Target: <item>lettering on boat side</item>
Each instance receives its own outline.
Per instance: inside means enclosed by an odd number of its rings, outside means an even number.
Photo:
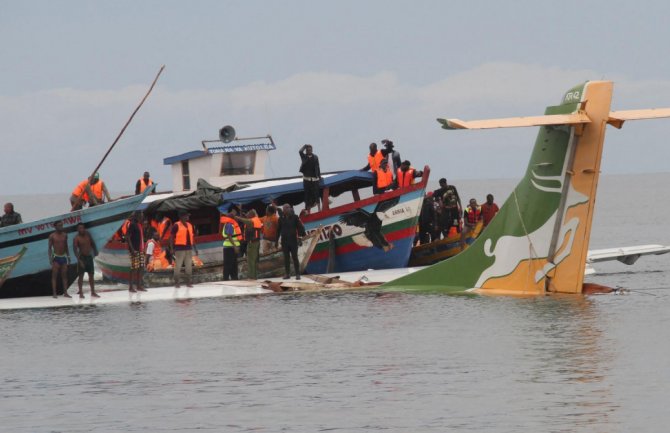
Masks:
[[[33,231],[40,232],[46,230],[53,230],[55,221],[50,223],[38,224],[33,226],[20,229],[18,231],[19,236],[28,235],[33,233]],[[73,216],[62,219],[64,226],[68,226],[72,225],[77,224],[81,221],[81,215],[76,215],[78,216]]]
[[[332,232],[333,237],[341,237],[342,233],[342,227],[338,224],[334,224],[332,225],[328,225],[324,227],[319,237],[319,241],[324,241],[329,240]],[[307,234],[312,234],[318,229],[311,229],[307,230]]]

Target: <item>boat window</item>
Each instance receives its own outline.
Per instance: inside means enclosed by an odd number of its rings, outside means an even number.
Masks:
[[[221,176],[232,175],[236,175],[253,174],[255,165],[256,151],[246,152],[224,153],[222,159]]]
[[[181,165],[182,171],[182,180],[183,190],[190,190],[190,180],[189,161],[187,160],[183,161],[182,161]]]

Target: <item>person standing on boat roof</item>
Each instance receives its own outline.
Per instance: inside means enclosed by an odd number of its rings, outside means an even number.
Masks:
[[[136,183],[135,190],[135,195],[138,195],[144,192],[145,189],[150,186],[154,184],[150,177],[150,173],[147,171],[145,171],[142,178],[138,179]]]
[[[141,211],[137,211],[132,214],[128,224],[125,236],[130,260],[129,283],[129,292],[146,291],[143,286],[144,258],[144,232],[142,223],[143,217]],[[135,288],[132,286],[135,280]]]
[[[313,153],[313,149],[310,144],[306,144],[298,151],[301,159],[301,165],[299,171],[303,176],[304,197],[305,205],[305,209],[309,210],[316,205],[319,212],[321,210],[320,199],[320,188],[319,184],[321,179],[321,175],[319,161],[318,157]]]
[[[396,180],[398,188],[402,188],[410,186],[415,183],[415,178],[423,176],[423,171],[415,170],[412,166],[411,168],[411,164],[407,159],[401,163],[400,168],[397,169],[396,174]]]
[[[186,282],[187,287],[192,287],[192,274],[193,256],[198,254],[197,248],[195,244],[195,233],[193,225],[189,222],[190,216],[189,212],[185,210],[178,211],[179,220],[172,226],[171,233],[171,237],[170,241],[171,249],[174,253],[174,276],[175,288],[180,288],[180,282],[179,276],[182,266],[185,266]]]
[[[390,159],[389,165],[394,175],[401,166],[401,159],[400,155],[398,151],[394,150],[394,145],[392,141],[388,139],[385,139],[380,142],[384,145],[384,149],[381,150],[382,156],[386,159]]]
[[[240,246],[240,241],[242,234],[240,227],[235,219],[237,214],[235,210],[231,208],[230,213],[220,216],[220,229],[223,239],[223,281],[238,280],[238,262],[237,262]]]
[[[499,209],[498,205],[494,202],[494,198],[492,194],[488,194],[486,197],[486,201],[481,207],[482,214],[483,220],[483,226],[486,227],[497,213]]]
[[[245,224],[245,238],[248,242],[247,249],[248,280],[257,280],[257,272],[259,259],[260,243],[263,228],[263,224],[256,211],[252,209],[246,213],[247,218],[236,217],[235,220]]]
[[[361,169],[361,171],[367,171],[369,170],[374,173],[380,166],[381,160],[384,158],[382,152],[377,149],[377,144],[373,142],[369,146],[369,153],[367,157],[368,163],[366,166]]]
[[[298,238],[306,235],[304,226],[300,220],[295,214],[291,206],[285,203],[282,208],[283,212],[278,222],[278,242],[281,241],[282,250],[284,259],[285,274],[283,278],[290,279],[290,259],[292,258],[297,281],[300,279],[300,263],[298,257],[298,248],[301,242]]]
[[[13,203],[9,202],[4,205],[4,213],[0,219],[0,227],[5,227],[22,223],[22,219],[20,214],[14,211],[14,207]]]
[[[71,194],[70,201],[72,206],[71,211],[82,209],[84,202],[88,202],[89,207],[104,203],[105,196],[108,201],[112,201],[111,197],[103,181],[100,180],[99,173],[96,172],[91,178],[84,180],[78,184]]]
[[[64,297],[71,297],[67,292],[67,269],[70,262],[70,256],[68,246],[68,238],[67,234],[63,229],[63,221],[56,221],[54,224],[55,232],[51,233],[48,239],[48,254],[49,262],[52,267],[52,294],[55,299],[57,296],[57,283],[59,274],[62,282]]]
[[[94,257],[98,255],[97,247],[94,240],[90,234],[86,229],[84,223],[77,224],[77,234],[73,240],[73,251],[77,259],[78,283],[78,294],[80,298],[84,298],[83,289],[83,277],[86,272],[88,275],[89,285],[91,293],[91,297],[100,297],[95,291],[94,280]]]
[[[394,185],[393,178],[393,174],[388,166],[388,161],[383,158],[380,164],[380,168],[373,172],[373,194],[382,194],[387,191],[392,190]]]

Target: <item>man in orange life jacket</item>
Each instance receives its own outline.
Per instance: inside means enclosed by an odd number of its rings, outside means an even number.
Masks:
[[[103,197],[106,197],[108,202],[112,200],[108,191],[103,181],[99,179],[99,173],[96,172],[91,178],[84,180],[78,184],[71,194],[70,200],[72,207],[71,211],[72,211],[81,209],[84,203],[88,201],[89,207],[104,203]]]
[[[367,157],[368,163],[365,167],[360,170],[363,171],[367,171],[369,170],[374,173],[380,166],[382,159],[384,159],[382,152],[377,149],[377,144],[373,142],[369,146],[369,153]]]
[[[469,206],[464,210],[463,218],[464,222],[464,228],[461,234],[461,249],[463,250],[465,246],[465,240],[470,232],[474,231],[477,224],[483,218],[482,216],[481,207],[477,203],[476,199],[471,198],[469,202]]]
[[[407,159],[400,164],[400,168],[397,169],[396,176],[397,187],[402,188],[410,186],[416,183],[414,179],[423,175],[422,171],[418,171],[411,167],[411,164]]]
[[[135,195],[138,195],[144,192],[145,189],[150,186],[153,185],[153,181],[150,178],[150,173],[146,171],[145,171],[142,178],[138,179],[136,183],[135,190]]]
[[[245,227],[245,238],[247,241],[247,253],[248,279],[253,280],[257,280],[257,270],[259,259],[260,241],[263,228],[263,223],[258,216],[256,211],[252,209],[246,214],[247,218],[235,217],[236,221],[244,223]]]
[[[235,219],[236,215],[236,210],[232,209],[228,214],[221,215],[220,220],[220,229],[223,239],[223,281],[238,280],[238,266],[237,259],[240,249],[240,244],[242,236],[240,227]]]
[[[194,254],[197,255],[197,248],[195,244],[195,234],[193,226],[189,221],[190,215],[186,210],[180,210],[178,214],[180,219],[172,226],[170,243],[174,256],[174,274],[175,288],[180,288],[179,276],[182,266],[184,264],[187,283],[187,287],[192,287],[192,258]]]
[[[381,194],[385,192],[393,189],[394,185],[393,178],[393,174],[388,167],[388,161],[385,159],[383,159],[380,164],[380,168],[373,172],[373,194]]]

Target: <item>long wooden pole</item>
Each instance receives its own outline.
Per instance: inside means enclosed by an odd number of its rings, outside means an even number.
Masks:
[[[150,87],[123,127],[101,160],[92,172],[88,179],[92,178],[102,165],[117,143],[133,119],[136,114],[142,106],[152,91],[159,78],[165,67],[165,65],[162,65],[159,70]],[[82,191],[77,198],[77,199],[71,210],[72,211],[77,207],[78,207],[81,201],[81,196],[85,193]]]

